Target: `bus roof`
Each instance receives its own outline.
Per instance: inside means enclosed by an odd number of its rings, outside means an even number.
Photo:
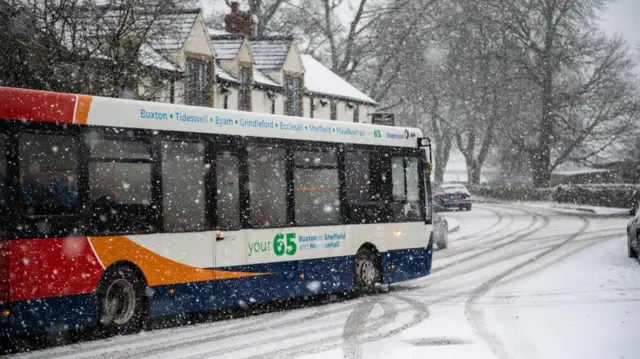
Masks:
[[[347,143],[404,147],[418,147],[418,139],[422,137],[422,132],[416,128],[395,127],[267,114],[256,112],[247,112],[162,103],[68,94],[0,87],[0,118],[8,120],[24,120],[53,123],[105,126],[232,135]]]

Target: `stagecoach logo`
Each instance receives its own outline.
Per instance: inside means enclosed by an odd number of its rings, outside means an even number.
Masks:
[[[388,133],[387,131],[387,139],[408,139],[410,136],[410,132],[406,129],[405,129],[402,134],[392,133]]]

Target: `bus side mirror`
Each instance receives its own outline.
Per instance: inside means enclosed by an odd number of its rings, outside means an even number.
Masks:
[[[629,211],[629,215],[631,216],[635,216],[637,211],[636,212],[636,208],[631,208]]]

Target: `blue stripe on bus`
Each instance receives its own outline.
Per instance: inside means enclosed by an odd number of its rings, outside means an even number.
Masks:
[[[248,305],[255,302],[263,302],[311,295],[351,291],[354,285],[355,256],[337,257],[217,268],[216,269],[255,272],[274,272],[274,274],[212,281],[157,286],[148,288],[150,317],[157,317],[227,308]],[[61,329],[81,328],[93,324],[96,318],[97,306],[95,294],[84,294],[25,301],[11,302],[9,308],[11,312],[9,323],[0,322],[0,336],[3,332],[22,333],[42,331],[46,328]],[[388,284],[421,277],[431,273],[432,237],[427,248],[388,251],[381,254],[383,270],[383,282]]]

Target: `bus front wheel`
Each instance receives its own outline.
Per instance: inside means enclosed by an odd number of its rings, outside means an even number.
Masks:
[[[103,277],[97,293],[99,318],[98,325],[103,334],[108,336],[115,335],[123,335],[135,333],[140,331],[146,321],[146,299],[145,295],[146,283],[137,272],[129,266],[121,265],[109,269]]]
[[[356,291],[361,294],[371,292],[381,277],[380,262],[378,255],[372,250],[366,247],[362,247],[356,254]]]

